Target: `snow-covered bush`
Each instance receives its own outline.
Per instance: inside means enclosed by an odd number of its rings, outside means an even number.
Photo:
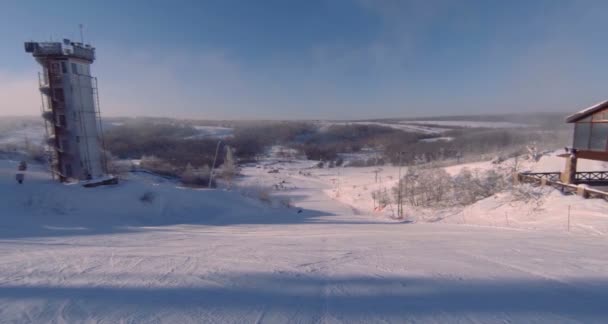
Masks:
[[[129,172],[133,167],[132,162],[124,160],[120,160],[107,151],[103,151],[107,165],[107,169],[108,173],[118,177],[122,179],[126,178]]]
[[[269,204],[271,204],[272,203],[270,193],[270,189],[266,188],[259,188],[261,189],[257,191],[257,198],[264,203]]]
[[[548,191],[552,190],[552,187],[540,186],[534,186],[530,184],[520,184],[522,185],[513,186],[511,191],[511,195],[514,201],[521,201],[527,203],[531,203],[536,206],[537,209],[542,203],[542,198],[546,195]]]
[[[386,190],[383,190],[379,189],[374,191],[373,192],[372,190],[371,195],[374,201],[378,208],[382,209],[389,205],[391,203],[391,199],[390,196]]]
[[[280,197],[278,201],[279,206],[287,208],[292,208],[292,201],[290,197]]]
[[[384,165],[385,163],[384,159],[380,158],[370,158],[368,159],[354,159],[347,162],[346,165],[350,167],[360,167],[379,166]]]
[[[272,204],[271,193],[272,189],[268,187],[260,186],[248,186],[246,187],[238,187],[237,190],[243,195],[260,201],[267,204]]]
[[[168,162],[154,156],[143,156],[141,159],[140,166],[145,169],[150,171],[161,175],[172,176],[176,176],[178,172],[176,168]]]
[[[149,204],[153,203],[156,197],[156,193],[155,193],[151,191],[145,191],[139,198],[139,199],[142,203],[146,203]]]
[[[206,165],[201,168],[195,168],[190,164],[188,164],[185,169],[180,175],[180,180],[184,185],[191,186],[209,186],[210,174],[211,176],[210,168]],[[215,183],[213,179],[210,186],[215,187]]]
[[[236,162],[234,158],[233,151],[231,147],[227,146],[226,149],[226,155],[224,159],[224,162],[221,167],[221,177],[227,181],[230,188],[234,177],[238,174],[238,170]]]
[[[412,167],[408,168],[404,177],[400,180],[401,190],[397,187],[393,189],[393,193],[397,202],[402,204],[406,203],[413,206],[429,207],[436,206],[445,206],[452,200],[450,195],[453,191],[453,181],[451,177],[443,168],[433,169],[419,169]]]
[[[407,204],[412,206],[427,207],[444,207],[456,205],[468,205],[485,198],[491,196],[508,187],[509,183],[505,174],[492,169],[484,171],[478,170],[462,169],[456,176],[452,177],[442,168],[433,168],[421,169],[409,167],[400,182],[401,190],[397,187],[393,188],[393,194],[397,204]]]
[[[35,161],[42,163],[46,163],[47,161],[47,156],[45,152],[44,147],[40,145],[30,144],[25,147],[26,152],[25,152],[29,158]]]
[[[347,162],[347,166],[350,167],[366,167],[367,165],[367,161],[363,159],[355,159]]]
[[[484,171],[478,170],[471,170],[467,168],[463,168],[453,179],[453,184],[455,191],[454,198],[457,203],[461,205],[468,205],[485,198],[491,196],[500,191],[504,190],[509,184],[505,175],[492,169]]]

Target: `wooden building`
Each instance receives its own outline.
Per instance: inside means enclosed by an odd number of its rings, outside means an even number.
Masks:
[[[576,167],[578,158],[603,161],[608,161],[608,100],[580,111],[568,117],[566,121],[574,124],[574,133],[572,147],[567,149],[568,153],[562,156],[567,157],[566,167],[561,176],[562,183],[574,183],[576,176]]]

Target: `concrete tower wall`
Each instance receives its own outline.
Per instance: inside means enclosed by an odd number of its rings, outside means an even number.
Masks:
[[[71,119],[70,136],[70,141],[75,147],[78,154],[74,154],[71,163],[78,169],[77,177],[83,179],[88,177],[97,178],[105,175],[101,147],[100,131],[98,128],[98,120],[93,80],[90,74],[90,68],[89,63],[73,59],[67,59],[69,73],[64,74],[64,89],[67,103],[66,108],[66,112],[69,119]]]
[[[25,43],[26,51],[32,53],[43,69],[41,76],[41,90],[43,97],[43,111],[51,137],[49,144],[53,151],[53,168],[60,180],[64,181],[70,178],[85,180],[100,178],[106,174],[105,159],[103,155],[99,115],[97,104],[96,80],[91,76],[90,65],[94,59],[94,48],[65,40],[63,43]]]

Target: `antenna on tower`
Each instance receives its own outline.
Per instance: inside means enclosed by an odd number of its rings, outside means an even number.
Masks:
[[[83,24],[79,24],[79,29],[80,33],[81,43],[84,45],[83,27]]]

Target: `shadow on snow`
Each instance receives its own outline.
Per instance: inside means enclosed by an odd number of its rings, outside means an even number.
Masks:
[[[487,320],[497,321],[497,317],[508,313],[511,318],[545,315],[566,317],[570,320],[605,322],[608,318],[608,282],[604,279],[591,279],[564,284],[548,280],[518,280],[514,279],[480,280],[462,280],[430,279],[411,277],[308,277],[298,274],[280,275],[242,273],[229,275],[222,279],[231,283],[231,287],[173,287],[169,288],[10,286],[0,286],[0,299],[6,305],[26,300],[71,301],[73,308],[80,308],[80,313],[110,314],[113,310],[125,313],[140,312],[152,317],[156,312],[175,311],[187,311],[193,313],[212,310],[230,313],[265,308],[268,314],[295,314],[304,318],[313,319],[322,312],[346,321],[364,318],[382,318],[400,321],[413,316],[441,316],[444,320],[462,316],[487,316]]]

